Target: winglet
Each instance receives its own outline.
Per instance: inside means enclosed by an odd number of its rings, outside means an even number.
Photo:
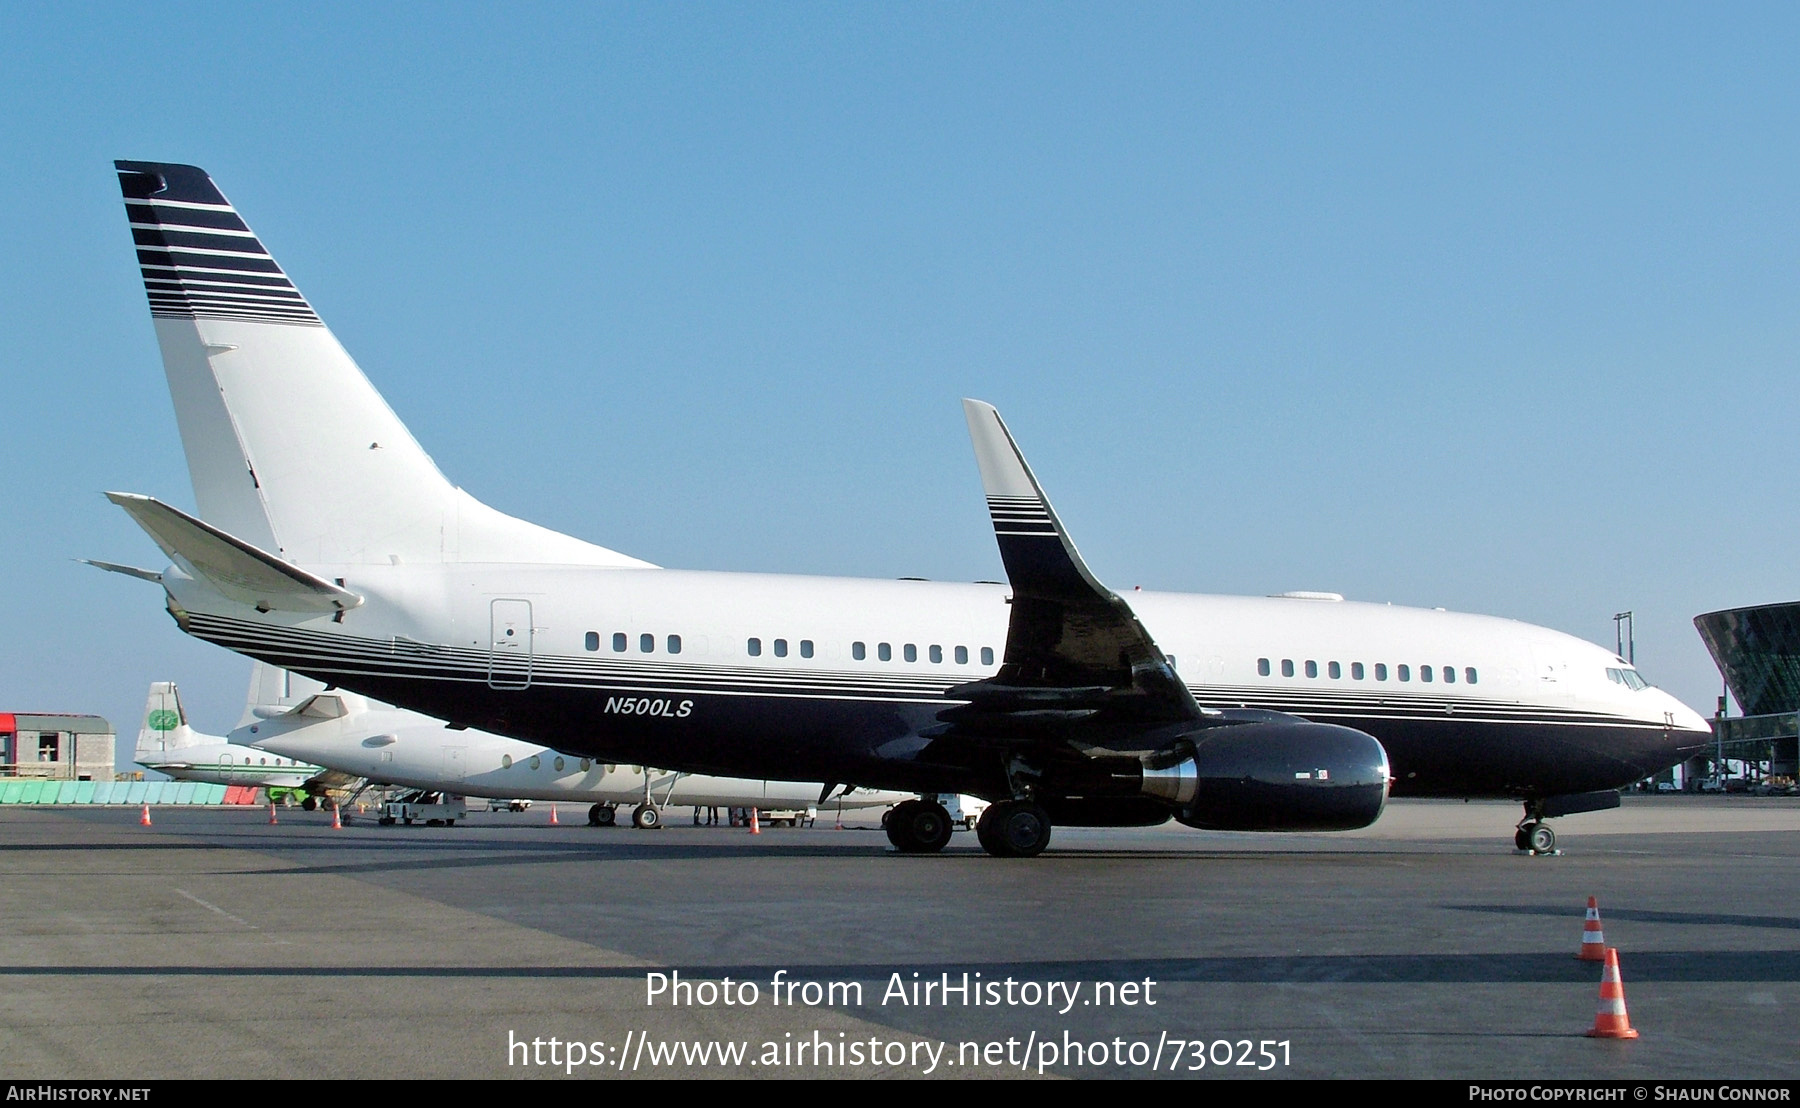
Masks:
[[[979,400],[962,400],[1002,559],[1016,594],[1060,598],[1085,594],[1104,599],[1113,595],[1087,568],[995,407]]]
[[[108,492],[107,498],[125,510],[182,570],[212,586],[227,598],[256,607],[259,611],[339,612],[360,606],[364,599],[155,499],[137,494]]]
[[[964,406],[999,546],[1013,592],[1004,661],[996,677],[951,689],[948,695],[977,702],[976,714],[1058,711],[1079,719],[1110,704],[1142,720],[1193,720],[1205,714],[1125,600],[1102,585],[1084,563],[993,405],[965,398]]]

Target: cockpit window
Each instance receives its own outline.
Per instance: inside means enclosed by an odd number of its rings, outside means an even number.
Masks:
[[[1621,684],[1633,690],[1637,690],[1649,687],[1649,683],[1643,679],[1639,673],[1633,669],[1618,668],[1608,667],[1606,671],[1608,678],[1615,683]]]

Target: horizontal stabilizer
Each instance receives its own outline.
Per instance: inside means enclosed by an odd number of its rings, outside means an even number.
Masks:
[[[161,583],[163,576],[160,572],[92,559],[76,559],[81,563],[90,565],[103,570],[137,578],[156,583]]]
[[[211,585],[229,599],[254,606],[260,611],[337,612],[360,606],[362,598],[155,499],[140,494],[108,493],[107,498],[128,512],[170,558],[187,573]]]

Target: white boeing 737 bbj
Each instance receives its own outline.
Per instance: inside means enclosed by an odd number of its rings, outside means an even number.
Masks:
[[[1619,788],[1676,762],[1707,740],[1706,722],[1609,651],[1565,634],[1504,619],[1343,601],[1331,593],[1255,598],[1109,591],[1088,571],[994,408],[969,400],[964,406],[1009,583],[1004,586],[668,570],[502,514],[450,485],[203,170],[188,165],[116,163],[195,492],[198,519],[147,496],[111,493],[174,563],[162,572],[113,567],[161,583],[172,616],[186,633],[333,685],[447,720],[602,760],[740,777],[841,782],[922,794],[894,810],[888,834],[902,851],[937,851],[949,840],[949,815],[929,795],[967,793],[993,801],[977,830],[993,855],[1030,856],[1044,849],[1053,825],[1151,825],[1173,819],[1198,828],[1281,831],[1358,828],[1375,820],[1390,795],[1511,797],[1526,807],[1514,841],[1521,849],[1550,850],[1549,816],[1616,806]]]

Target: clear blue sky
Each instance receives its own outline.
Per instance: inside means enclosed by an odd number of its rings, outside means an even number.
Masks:
[[[241,711],[246,662],[179,634],[152,587],[75,564],[83,556],[151,565],[160,555],[100,492],[124,488],[191,505],[191,493],[110,162],[116,157],[193,162],[210,171],[449,476],[496,507],[669,566],[968,579],[1000,575],[957,400],[967,394],[999,404],[1095,570],[1112,586],[1258,594],[1298,588],[1517,617],[1610,644],[1614,611],[1636,611],[1640,666],[1706,713],[1720,683],[1689,621],[1704,609],[1800,598],[1792,469],[1800,447],[1800,158],[1794,5],[1190,4],[12,5],[0,6],[0,145],[13,161],[0,186],[14,246],[0,276],[5,372],[8,614],[0,709],[100,711],[130,737],[149,680],[179,680],[197,725],[218,731]]]

